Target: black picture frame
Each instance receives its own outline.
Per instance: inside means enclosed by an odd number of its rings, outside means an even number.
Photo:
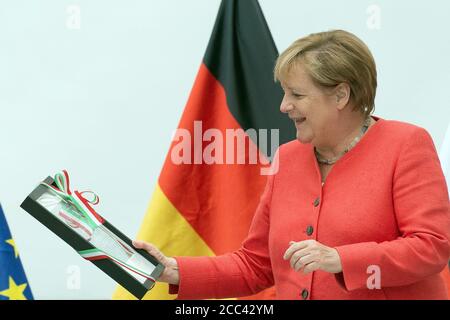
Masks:
[[[37,201],[41,196],[49,190],[45,185],[38,185],[26,198],[20,206],[27,212],[68,244],[78,252],[95,248],[94,246],[74,231],[70,230],[67,226]],[[143,283],[140,282],[110,259],[104,259],[100,260],[90,261],[108,275],[137,298],[141,299],[148,291],[152,289],[155,283],[151,280],[147,280]],[[164,270],[164,266],[154,257],[150,255],[146,250],[134,248],[131,239],[126,236],[111,224],[103,217],[104,221],[103,225],[128,245],[132,247],[144,258],[156,266],[151,275],[156,280]],[[43,182],[50,185],[56,186],[52,177],[47,177]]]

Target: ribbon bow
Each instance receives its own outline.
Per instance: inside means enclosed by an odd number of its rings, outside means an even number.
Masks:
[[[81,215],[76,215],[71,218],[80,219],[85,223],[91,228],[94,229],[100,225],[104,223],[104,219],[95,211],[91,205],[97,205],[99,202],[99,197],[93,192],[89,190],[87,191],[80,192],[76,190],[72,193],[70,187],[70,180],[68,172],[64,169],[61,173],[57,173],[54,178],[56,186],[50,185],[43,182],[41,184],[45,185],[53,190],[57,194],[72,205],[76,207],[77,212],[71,210],[71,213],[80,213]],[[86,195],[91,195],[92,199],[85,196]]]

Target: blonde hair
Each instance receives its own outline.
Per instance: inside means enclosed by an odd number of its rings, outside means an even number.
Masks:
[[[326,32],[315,33],[297,40],[286,49],[277,59],[274,71],[275,81],[284,79],[286,76],[296,64],[301,63],[315,84],[324,88],[331,88],[336,86],[341,83],[347,83],[351,90],[350,97],[355,105],[355,110],[359,110],[368,116],[374,110],[374,106],[377,84],[377,78],[376,65],[373,57],[368,47],[356,36],[348,32],[341,30],[334,30]]]

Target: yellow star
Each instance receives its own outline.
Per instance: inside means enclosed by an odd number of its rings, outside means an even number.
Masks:
[[[13,239],[9,239],[9,240],[4,241],[9,244],[13,247],[15,255],[15,258],[17,258],[19,254],[17,248],[15,244],[15,241]]]
[[[19,285],[16,284],[11,276],[9,278],[9,287],[7,290],[1,291],[0,290],[0,294],[9,298],[9,300],[27,300],[23,293],[28,285],[26,283]]]

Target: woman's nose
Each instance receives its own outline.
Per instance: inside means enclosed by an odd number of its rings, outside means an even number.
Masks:
[[[283,99],[280,106],[280,111],[283,113],[287,113],[293,110],[294,107],[293,106],[291,102],[290,102],[285,98],[283,98]]]

